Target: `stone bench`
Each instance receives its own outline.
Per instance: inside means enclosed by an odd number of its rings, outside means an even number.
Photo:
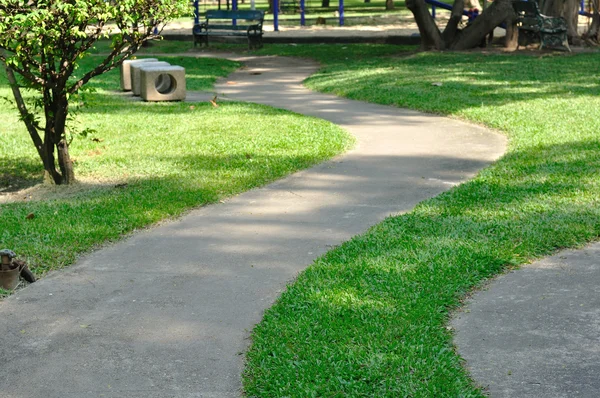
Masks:
[[[158,66],[165,67],[171,65],[167,62],[161,61],[153,61],[147,62],[133,64],[130,66],[131,72],[132,91],[134,96],[141,96],[141,70],[143,67]]]
[[[122,64],[120,68],[121,88],[124,91],[132,91],[131,70],[131,65],[139,64],[146,62],[156,62],[159,60],[155,58],[145,58],[142,59],[125,60]]]
[[[186,95],[185,69],[180,66],[149,64],[143,65],[139,68],[141,89],[140,94],[145,101],[180,101],[185,99]]]

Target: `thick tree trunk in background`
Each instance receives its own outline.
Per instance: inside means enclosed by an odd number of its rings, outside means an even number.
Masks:
[[[451,11],[451,15],[449,20],[443,33],[442,32],[442,37],[446,46],[449,47],[456,36],[458,32],[458,25],[461,21],[463,16],[464,2],[463,0],[455,0],[453,7]]]
[[[455,0],[450,20],[442,34],[432,17],[424,0],[406,0],[406,6],[412,12],[420,32],[422,49],[431,49],[442,50],[446,49],[463,50],[479,46],[493,30],[503,22],[511,24],[516,17],[511,0],[496,0],[477,18],[463,30],[458,30],[458,25],[462,18],[463,0]]]
[[[578,23],[580,3],[578,0],[565,0],[563,6],[562,16],[566,19],[568,28],[567,35],[570,42],[575,45],[580,45],[581,43],[580,36],[578,30]]]
[[[441,50],[445,49],[445,44],[440,31],[430,13],[426,3],[422,0],[406,0],[406,7],[412,12],[419,29],[421,40],[421,45],[424,50],[433,49]]]
[[[386,8],[384,8],[388,11],[393,10],[394,8],[394,4],[393,0],[386,0]]]
[[[450,47],[452,50],[463,50],[476,47],[484,40],[486,36],[493,32],[494,29],[502,23],[512,24],[516,16],[512,6],[512,0],[496,0],[478,17],[473,22],[473,23],[461,31]]]
[[[325,7],[330,7],[330,0],[322,0],[322,7],[327,8]]]

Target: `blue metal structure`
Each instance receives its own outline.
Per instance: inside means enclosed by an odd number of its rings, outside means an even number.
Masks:
[[[238,4],[237,0],[232,0],[232,9],[233,11],[237,11],[238,9]],[[232,25],[235,26],[237,26],[237,20],[235,19],[232,20]]]
[[[273,15],[274,31],[279,31],[279,23],[278,19],[279,9],[279,0],[273,0]]]
[[[273,15],[274,31],[279,31],[279,0],[273,0]],[[300,25],[305,27],[306,23],[305,14],[306,0],[300,0]],[[193,0],[194,14],[194,25],[200,24],[199,0]],[[338,9],[339,15],[339,26],[344,26],[344,0],[339,0],[339,5]],[[432,11],[434,19],[435,17],[435,6],[433,2],[437,3],[441,8],[452,7],[447,4],[434,0],[424,0],[432,5]],[[232,0],[232,11],[238,11],[238,0]],[[237,21],[233,19],[233,25],[236,26]],[[227,0],[227,8],[229,11],[229,0]],[[220,0],[219,2],[219,10],[220,8]]]
[[[199,0],[194,0],[194,25],[198,25],[200,23],[199,20]]]

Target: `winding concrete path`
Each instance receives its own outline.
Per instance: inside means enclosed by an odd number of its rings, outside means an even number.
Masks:
[[[420,201],[433,196],[469,178],[503,153],[506,139],[479,127],[432,115],[347,100],[309,92],[300,83],[318,68],[313,62],[274,57],[244,59],[247,67],[237,72],[216,87],[221,96],[276,106],[327,119],[343,126],[359,139],[356,149],[336,159],[218,204],[194,210],[184,218],[143,231],[81,259],[75,266],[52,274],[0,303],[0,398],[98,397],[234,397],[240,395],[240,376],[250,331],[290,280],[320,255],[392,214],[408,211]]]

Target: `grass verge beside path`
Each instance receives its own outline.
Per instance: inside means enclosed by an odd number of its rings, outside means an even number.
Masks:
[[[49,200],[30,200],[20,197],[18,202],[0,204],[0,247],[12,248],[21,258],[26,258],[37,274],[72,263],[78,255],[104,242],[114,240],[129,232],[169,217],[174,217],[193,207],[201,206],[264,184],[332,157],[347,148],[352,140],[343,130],[328,122],[260,105],[226,102],[215,108],[209,103],[154,103],[132,102],[108,90],[118,89],[118,72],[114,71],[90,83],[99,91],[86,95],[87,105],[78,117],[81,127],[93,128],[97,132],[85,138],[76,136],[70,149],[75,165],[76,177],[83,182],[71,188],[60,187],[48,190]],[[11,185],[31,185],[41,181],[42,167],[34,148],[14,109],[7,106],[0,108],[1,127],[0,144],[0,189]],[[200,59],[182,59],[188,69],[188,80],[193,89],[209,89],[216,78],[227,74],[238,67],[237,63],[222,60]],[[0,96],[9,96],[5,76],[0,74]],[[94,59],[89,58],[81,68],[86,69]]]
[[[452,332],[446,328],[449,312],[458,307],[469,290],[508,267],[526,263],[562,248],[582,245],[600,237],[600,53],[561,56],[487,55],[472,53],[423,53],[404,58],[382,57],[378,55],[356,57],[339,46],[321,47],[317,55],[324,68],[305,83],[313,89],[362,100],[405,107],[454,116],[499,129],[511,137],[508,153],[476,178],[420,205],[408,214],[392,217],[323,256],[297,278],[254,330],[245,371],[245,389],[249,397],[482,397],[482,392],[474,386],[452,346]],[[307,47],[268,47],[261,52],[308,55]]]

